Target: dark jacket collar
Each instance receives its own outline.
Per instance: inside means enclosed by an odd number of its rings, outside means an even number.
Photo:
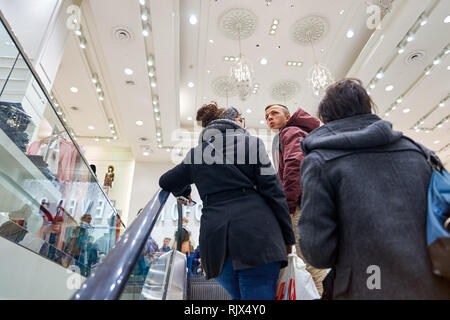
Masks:
[[[305,155],[316,149],[343,150],[350,150],[363,149],[382,146],[394,143],[399,140],[403,136],[402,132],[393,131],[391,123],[380,118],[374,114],[364,114],[333,121],[311,132],[302,142],[302,148]]]
[[[236,123],[235,121],[224,119],[218,119],[210,122],[206,128],[201,131],[199,138],[199,142],[200,144],[205,141],[211,141],[210,137],[218,130],[224,134],[230,133],[231,130],[234,135],[240,134],[249,135],[248,131],[244,128]]]

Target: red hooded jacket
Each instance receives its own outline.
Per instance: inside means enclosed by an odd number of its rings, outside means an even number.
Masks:
[[[274,139],[279,141],[279,147],[277,141],[273,144],[273,157],[275,165],[278,171],[278,176],[282,184],[287,200],[290,213],[294,213],[296,208],[297,204],[301,205],[301,195],[302,197],[300,165],[304,157],[300,143],[310,132],[319,127],[320,122],[316,117],[312,116],[300,108],[291,116],[285,127],[280,130],[278,139]]]

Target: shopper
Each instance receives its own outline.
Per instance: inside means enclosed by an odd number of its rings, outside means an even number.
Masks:
[[[169,244],[171,240],[171,238],[165,237],[163,241],[163,246],[158,250],[162,253],[165,253],[170,251],[171,249],[169,245]]]
[[[298,243],[300,235],[297,228],[300,215],[300,208],[302,192],[301,185],[301,174],[300,169],[302,160],[304,158],[300,143],[311,131],[319,127],[320,121],[300,108],[291,116],[290,112],[286,106],[279,104],[273,104],[265,107],[265,116],[267,124],[271,130],[279,131],[272,144],[272,157],[286,196],[291,217],[296,241],[296,254],[303,260],[305,260],[302,254]],[[320,295],[322,295],[323,290],[323,286],[322,282],[326,275],[326,270],[321,270],[313,267],[305,261],[308,270],[311,274]]]
[[[418,147],[399,132],[392,129],[392,124],[373,114],[373,102],[358,79],[344,79],[328,87],[318,109],[318,116],[326,124],[312,133],[301,143],[306,156],[302,164],[302,185],[303,189],[302,210],[299,227],[301,233],[300,246],[307,261],[317,268],[335,268],[333,299],[450,299],[450,282],[433,274],[426,246],[427,189],[431,175],[431,169]]]
[[[198,146],[190,150],[183,162],[163,175],[159,182],[161,187],[172,192],[176,196],[189,196],[191,191],[190,184],[196,185],[203,203],[199,242],[201,248],[202,264],[205,270],[207,279],[214,278],[226,289],[233,299],[274,299],[276,283],[280,269],[287,265],[287,252],[295,242],[285,196],[261,140],[255,137],[250,136],[243,126],[244,120],[235,108],[221,109],[214,102],[199,109],[196,118],[205,128],[200,134]]]

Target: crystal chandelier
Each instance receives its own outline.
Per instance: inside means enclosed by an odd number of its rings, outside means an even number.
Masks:
[[[243,57],[241,52],[240,33],[240,27],[238,24],[237,30],[238,28],[239,44],[239,58],[236,63],[233,64],[231,68],[230,75],[231,79],[235,82],[238,93],[239,98],[244,102],[251,94],[252,89],[254,80],[254,73],[253,68],[251,62],[247,58]]]
[[[314,95],[318,96],[323,94],[328,86],[334,82],[330,71],[323,65],[317,62],[315,62],[313,67],[309,70],[309,80],[311,88],[313,91]]]
[[[325,65],[319,63],[315,53],[314,46],[311,40],[311,46],[313,51],[314,61],[315,61],[313,67],[309,70],[308,81],[315,96],[319,96],[324,94],[327,87],[334,82],[334,80],[331,73]]]

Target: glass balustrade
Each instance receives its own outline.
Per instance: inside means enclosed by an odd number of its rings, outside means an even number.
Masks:
[[[66,119],[62,118],[60,108],[44,90],[34,71],[30,67],[29,62],[19,50],[3,22],[0,26],[0,236],[17,243],[66,268],[70,267],[86,277],[91,273],[117,241],[123,229],[123,225],[108,197],[91,170],[83,154],[83,149],[72,136]]]

